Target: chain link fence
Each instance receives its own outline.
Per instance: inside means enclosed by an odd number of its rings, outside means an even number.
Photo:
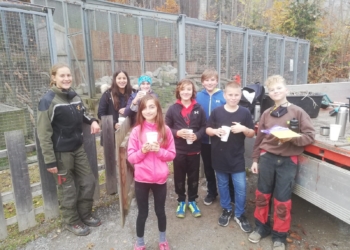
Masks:
[[[202,86],[199,78],[206,68],[215,68],[219,73],[219,86],[223,87],[225,83],[238,77],[243,85],[256,82],[264,82],[269,75],[280,74],[284,76],[289,84],[302,84],[307,83],[309,48],[308,41],[211,22],[198,20],[181,15],[174,15],[98,0],[75,1],[47,0],[31,0],[35,5],[48,6],[39,8],[41,11],[1,8],[0,51],[1,55],[0,86],[0,150],[5,147],[3,135],[5,130],[21,127],[27,139],[31,141],[36,118],[36,109],[39,98],[49,86],[49,71],[52,63],[59,61],[69,63],[74,79],[73,86],[83,99],[96,100],[94,104],[98,103],[102,84],[111,84],[112,74],[118,70],[125,70],[129,74],[133,86],[137,85],[137,79],[142,74],[151,75],[153,82],[152,88],[159,96],[163,109],[175,102],[174,90],[178,80],[186,77],[195,81],[199,90]],[[55,8],[53,16],[51,8]]]
[[[24,133],[27,144],[33,143],[33,129],[35,125],[38,102],[41,96],[47,89],[49,81],[49,71],[51,67],[53,59],[52,52],[53,47],[51,41],[51,27],[50,20],[52,19],[51,10],[37,11],[22,9],[11,8],[11,4],[0,4],[0,12],[1,16],[0,23],[0,151],[6,148],[4,136],[4,132],[16,129],[21,129]],[[5,164],[1,161],[7,161],[7,159],[0,159],[0,170]]]

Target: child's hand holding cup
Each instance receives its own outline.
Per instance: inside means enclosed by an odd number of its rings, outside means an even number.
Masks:
[[[187,134],[186,139],[187,144],[193,144],[193,138],[192,140],[193,133],[193,129],[186,129]]]
[[[227,126],[222,126],[221,129],[222,130],[224,131],[224,134],[221,135],[221,141],[226,142],[227,142],[228,138],[230,134],[231,127]]]

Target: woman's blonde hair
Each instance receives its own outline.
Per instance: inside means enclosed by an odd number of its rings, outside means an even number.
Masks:
[[[51,86],[56,85],[56,83],[52,78],[52,76],[56,76],[56,74],[58,70],[58,69],[66,67],[69,69],[69,66],[67,64],[63,63],[56,63],[56,64],[52,66],[50,76],[50,87],[53,87]]]

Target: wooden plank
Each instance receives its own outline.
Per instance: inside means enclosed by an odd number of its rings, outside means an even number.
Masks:
[[[35,151],[35,144],[27,144],[29,145],[25,145],[26,153],[27,153]],[[0,158],[4,158],[8,157],[7,150],[8,149],[3,149],[5,150],[0,150]]]
[[[0,240],[2,240],[6,238],[8,234],[7,233],[6,219],[5,219],[3,206],[1,195],[0,196]]]
[[[19,232],[35,226],[36,224],[34,211],[31,191],[30,190],[30,183],[28,167],[26,161],[26,154],[23,130],[16,130],[14,131],[9,131],[4,133],[5,137],[6,147],[8,151],[8,157],[11,173],[13,188],[15,195],[15,203],[18,222]]]
[[[17,217],[15,216],[8,218],[5,220],[6,225],[9,226],[17,223]],[[34,209],[35,216],[36,215],[43,213],[44,213],[44,207],[42,206],[39,207]]]
[[[8,191],[10,192],[4,192],[0,195],[2,199],[3,204],[5,204],[14,201],[14,195],[12,191]],[[41,189],[41,183],[32,183],[30,189],[31,189],[32,197],[38,196],[42,194]]]
[[[98,200],[100,196],[99,181],[97,158],[96,143],[95,134],[91,134],[91,126],[87,124],[83,123],[83,138],[84,148],[86,152],[91,169],[95,177],[96,184],[95,188],[94,199],[96,201]]]
[[[42,149],[41,149],[39,140],[37,136],[37,130],[35,127],[35,134],[37,153],[38,162],[40,173],[41,180],[42,192],[44,203],[45,219],[47,220],[58,217],[59,216],[59,212],[57,192],[56,182],[54,178],[53,174],[49,173],[47,170],[42,153]]]
[[[114,138],[114,134],[113,119],[112,115],[108,115],[106,116],[102,116],[102,132],[104,152],[104,156],[106,168],[105,175],[106,173],[106,190],[107,194],[113,194],[117,193],[117,181],[116,162],[115,145]]]
[[[118,166],[119,190],[120,211],[121,213],[120,219],[121,221],[121,225],[124,226],[126,217],[129,211],[130,206],[132,199],[134,196],[134,170],[133,165],[131,165],[127,159],[127,146],[128,136],[126,136],[124,141],[119,148]]]

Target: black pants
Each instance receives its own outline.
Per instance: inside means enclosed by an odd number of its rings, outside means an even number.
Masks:
[[[149,196],[149,191],[152,190],[154,198],[154,202],[155,212],[157,216],[158,220],[158,228],[160,232],[166,232],[166,223],[165,204],[167,189],[166,183],[162,184],[147,183],[135,182],[135,194],[137,202],[138,208],[138,215],[136,223],[136,227],[137,237],[143,237],[144,235],[145,223],[148,216],[148,210],[149,204],[148,200]]]
[[[268,152],[260,156],[259,165],[258,184],[256,194],[256,209],[254,214],[255,218],[255,223],[259,232],[263,235],[267,235],[271,232],[271,228],[268,219],[268,212],[270,208],[269,203],[272,201],[271,196],[273,193],[274,209],[274,224],[272,230],[272,241],[280,241],[285,243],[288,231],[289,231],[291,222],[291,198],[298,167],[297,158],[293,159],[292,157],[285,157],[272,154]]]
[[[174,167],[174,175],[175,191],[178,196],[178,202],[186,201],[186,189],[185,185],[186,181],[186,174],[187,176],[187,181],[188,201],[194,201],[198,196],[199,169],[200,163],[200,155],[198,154],[193,155],[177,154],[173,161]]]
[[[206,176],[208,193],[209,196],[215,197],[218,195],[217,190],[216,180],[215,173],[214,169],[212,167],[211,146],[211,144],[207,144],[203,143],[201,145],[201,154],[203,162],[205,175]],[[231,202],[235,202],[234,195],[234,188],[231,177],[229,180],[229,188],[231,200]]]

